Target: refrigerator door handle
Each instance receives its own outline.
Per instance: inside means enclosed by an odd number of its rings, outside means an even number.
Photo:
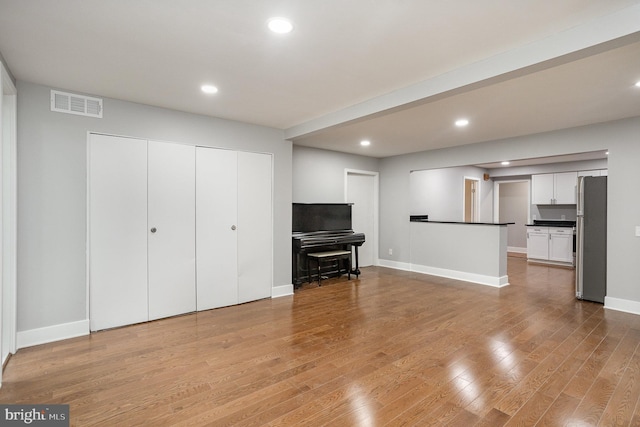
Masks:
[[[582,273],[583,265],[583,241],[584,223],[583,225],[584,218],[578,215],[576,225],[576,267],[575,271],[576,285],[576,297],[581,300],[583,296],[583,271]]]
[[[577,192],[576,209],[577,209],[576,213],[578,217],[583,216],[584,204],[584,177],[580,176],[582,177],[578,177],[577,186]]]

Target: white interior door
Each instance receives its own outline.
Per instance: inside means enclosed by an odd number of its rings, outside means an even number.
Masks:
[[[147,301],[147,141],[135,139],[91,134],[89,144],[89,285],[90,329],[97,330],[141,322],[148,320]]]
[[[375,249],[377,245],[375,237],[376,216],[377,208],[375,199],[376,189],[375,183],[376,175],[353,172],[347,172],[347,203],[353,203],[352,210],[352,227],[355,232],[360,232],[365,234],[365,242],[359,249],[359,267],[364,267],[374,265],[377,257]]]
[[[238,286],[239,303],[271,297],[273,260],[272,251],[272,155],[255,153],[239,152],[238,157]]]
[[[148,141],[148,256],[149,320],[195,311],[196,307],[195,262],[195,146]]]
[[[197,310],[205,310],[213,308],[238,304],[237,230],[237,152],[228,150],[196,147],[196,216],[197,232],[196,236]]]

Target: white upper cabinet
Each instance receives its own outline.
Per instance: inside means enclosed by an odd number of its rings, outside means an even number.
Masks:
[[[583,176],[589,176],[593,177],[606,176],[608,175],[608,169],[603,169],[599,170],[596,170],[578,171],[578,177]]]
[[[555,204],[576,204],[577,172],[565,172],[563,173],[558,173],[554,174],[555,180]]]
[[[565,172],[563,173],[548,174],[532,175],[532,203],[544,205],[561,204],[576,204],[576,196],[577,172]]]
[[[532,175],[532,204],[553,204],[553,199],[555,198],[554,187],[554,174],[544,174],[540,175]]]

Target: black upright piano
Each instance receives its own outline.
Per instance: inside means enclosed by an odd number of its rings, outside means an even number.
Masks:
[[[358,258],[358,249],[365,241],[364,233],[355,233],[352,228],[352,204],[346,203],[335,204],[321,203],[293,203],[292,250],[293,281],[296,287],[302,283],[312,281],[311,274],[307,269],[308,264],[306,259],[308,253],[336,250],[350,250],[354,247],[355,263],[355,268],[348,266],[352,274],[359,275]],[[330,276],[335,273],[339,273],[339,268],[335,271],[323,271],[323,275]]]

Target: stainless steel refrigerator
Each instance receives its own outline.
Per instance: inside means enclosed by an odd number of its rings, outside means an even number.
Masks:
[[[599,177],[579,177],[577,185],[578,190],[576,232],[576,296],[580,299],[603,303],[606,293],[607,235],[607,176]]]

